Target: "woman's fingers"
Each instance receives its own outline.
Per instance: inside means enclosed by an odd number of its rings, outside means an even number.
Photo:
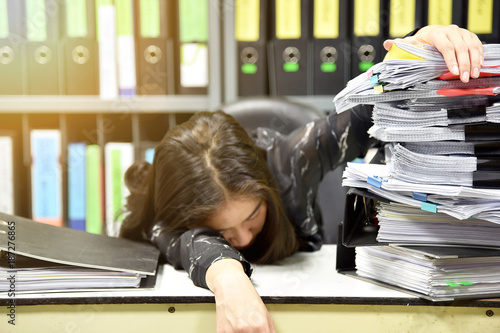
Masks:
[[[442,54],[448,68],[451,73],[455,75],[459,75],[460,79],[464,82],[468,82],[470,77],[475,78],[479,77],[480,72],[480,68],[484,61],[483,46],[477,35],[465,29],[460,28],[454,24],[447,26],[430,26],[422,28],[415,37],[426,41],[437,48]]]

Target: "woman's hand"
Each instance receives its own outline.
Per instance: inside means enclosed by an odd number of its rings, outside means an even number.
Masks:
[[[468,82],[470,77],[475,78],[479,77],[480,68],[484,62],[483,48],[482,44],[477,35],[465,29],[460,28],[455,25],[445,26],[431,25],[421,29],[413,36],[404,38],[401,41],[410,43],[429,44],[437,48],[442,54],[449,70],[454,75],[459,75],[462,82]],[[386,40],[384,43],[384,49],[389,50],[395,40]]]
[[[241,263],[233,259],[221,259],[212,264],[208,269],[206,275],[206,281],[209,288],[214,293],[216,304],[216,312],[217,332],[274,332],[274,325],[269,313],[250,280],[244,272]]]

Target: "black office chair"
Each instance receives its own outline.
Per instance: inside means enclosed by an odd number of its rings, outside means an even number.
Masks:
[[[250,97],[242,98],[234,102],[223,105],[220,109],[225,112],[232,115],[250,134],[259,127],[269,128],[277,131],[283,134],[287,134],[299,127],[304,125],[313,120],[326,116],[325,112],[309,105],[289,100],[283,97],[265,97]],[[342,220],[344,216],[345,195],[348,189],[341,186],[342,173],[345,167],[341,166],[335,170],[328,173],[324,178],[319,187],[318,200],[322,215],[325,243],[332,244],[337,244],[338,225]]]
[[[223,105],[221,109],[225,112],[232,115],[249,133],[259,127],[263,127],[275,130],[283,134],[287,134],[299,127],[304,125],[309,122],[325,116],[325,112],[315,108],[313,106],[291,101],[281,97],[267,97],[252,97],[242,98],[234,102]]]

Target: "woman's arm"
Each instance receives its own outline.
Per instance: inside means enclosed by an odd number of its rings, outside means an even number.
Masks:
[[[177,269],[183,269],[187,271],[194,284],[199,287],[208,288],[206,281],[206,273],[208,268],[215,262],[221,259],[227,258],[234,259],[242,268],[245,274],[249,277],[252,272],[252,268],[249,262],[221,236],[219,232],[208,228],[198,228],[192,229],[182,232],[173,233],[162,230],[161,223],[154,226],[150,234],[150,241],[159,249],[166,261],[172,265]]]
[[[273,321],[268,311],[247,275],[246,275],[240,262],[232,259],[223,259],[215,262],[207,269],[206,279],[209,289],[214,293],[216,304],[216,314],[217,332],[274,332],[274,326]]]
[[[273,322],[265,306],[249,278],[252,272],[251,266],[237,250],[230,246],[228,242],[216,231],[206,228],[197,228],[178,233],[161,232],[161,224],[157,224],[151,232],[151,240],[159,249],[168,262],[178,269],[182,268],[187,271],[194,284],[201,287],[210,289],[214,293],[216,304],[217,332],[274,332]]]

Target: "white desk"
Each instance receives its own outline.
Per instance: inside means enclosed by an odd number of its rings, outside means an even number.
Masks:
[[[448,303],[434,303],[394,290],[378,286],[339,274],[335,270],[336,246],[326,244],[321,251],[310,253],[299,253],[285,260],[279,265],[255,267],[252,279],[272,315],[278,332],[478,332],[483,333],[500,332],[500,300],[479,300]],[[9,298],[0,298],[1,307],[4,311],[0,317],[0,332],[211,332],[215,332],[215,308],[213,295],[207,290],[193,286],[185,271],[177,271],[168,265],[160,267],[155,290],[142,291],[47,294],[34,296],[22,295],[16,297],[15,316],[16,326],[8,324]]]

